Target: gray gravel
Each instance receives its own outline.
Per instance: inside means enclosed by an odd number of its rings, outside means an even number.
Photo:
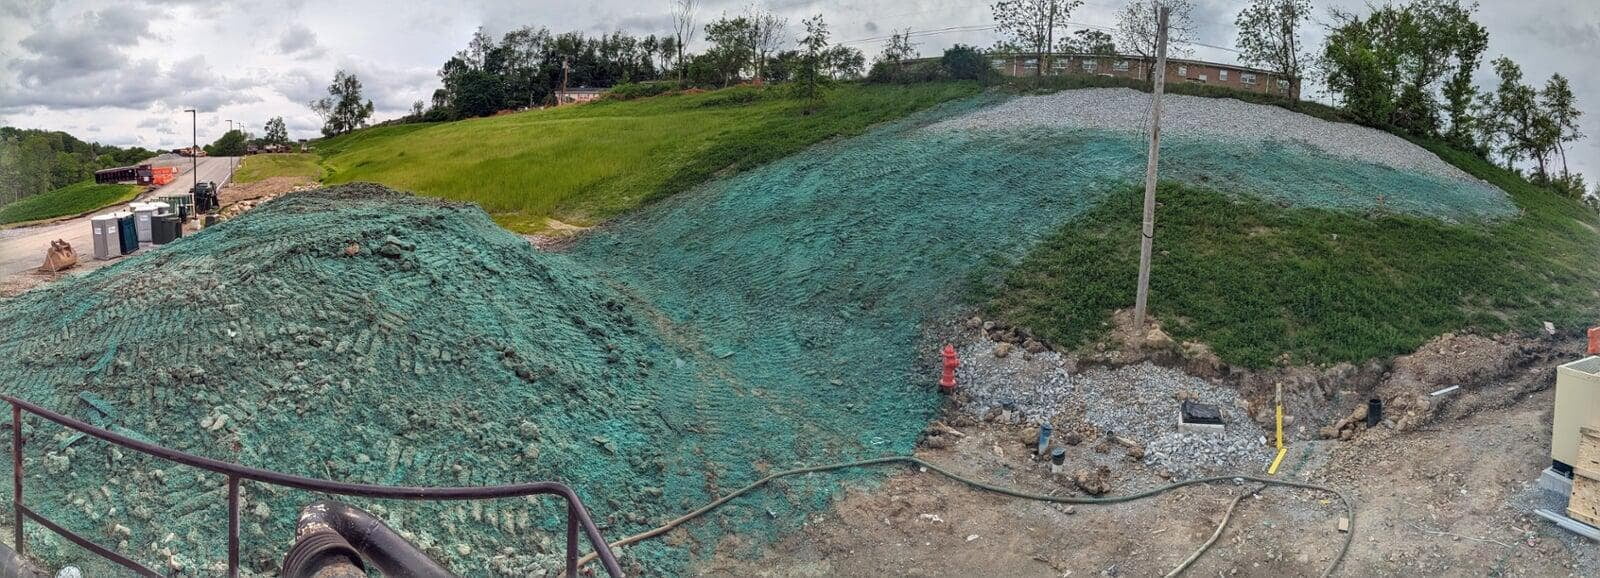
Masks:
[[[1329,122],[1274,106],[1254,104],[1232,99],[1167,94],[1164,98],[1162,124],[1163,136],[1221,138],[1236,142],[1284,141],[1301,143],[1335,156],[1467,182],[1482,182],[1439,158],[1432,153],[1390,133],[1353,124]],[[1044,95],[1020,97],[930,126],[927,130],[1015,130],[1041,128],[1090,129],[1145,134],[1149,118],[1150,95],[1126,88],[1068,90]]]
[[[1144,445],[1146,453],[1143,463],[1154,470],[1166,469],[1179,479],[1228,473],[1263,471],[1275,451],[1265,444],[1271,434],[1258,426],[1239,408],[1237,394],[1231,389],[1174,370],[1147,363],[1112,369],[1094,367],[1080,372],[1071,371],[1072,364],[1061,354],[1047,351],[1026,356],[1019,348],[1003,359],[993,356],[994,342],[980,338],[958,349],[962,364],[957,371],[958,383],[969,399],[962,409],[978,419],[994,408],[1009,408],[1015,422],[1028,423],[1049,421],[1061,428],[1080,420]],[[1177,431],[1179,391],[1193,393],[1198,401],[1219,405],[1227,427],[1222,435],[1197,435]]]

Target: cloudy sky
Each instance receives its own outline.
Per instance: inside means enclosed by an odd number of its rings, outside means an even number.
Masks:
[[[437,86],[436,69],[481,26],[494,34],[522,25],[546,26],[555,31],[666,33],[671,29],[666,0],[477,0],[442,2],[371,0],[310,2],[299,0],[0,0],[0,125],[67,130],[76,136],[109,144],[169,148],[189,143],[190,121],[182,109],[199,108],[199,142],[210,142],[226,131],[230,119],[259,133],[267,118],[283,115],[293,138],[316,136],[320,121],[303,104],[322,95],[337,68],[352,71],[363,81],[380,119],[403,115],[414,100],[426,99]],[[1571,77],[1589,138],[1567,153],[1574,167],[1600,180],[1600,43],[1600,0],[1487,0],[1478,15],[1492,35],[1487,58],[1506,54],[1523,65],[1528,77],[1540,82],[1556,71]],[[933,54],[956,42],[986,46],[995,40],[987,2],[935,0],[764,0],[767,7],[789,17],[793,30],[804,15],[823,13],[837,39],[873,55],[893,29],[912,28],[922,53]],[[1194,0],[1197,41],[1224,48],[1234,45],[1233,17],[1246,0]],[[1087,0],[1070,16],[1075,25],[1113,26],[1120,0]],[[1359,10],[1365,0],[1312,0],[1318,11],[1307,40],[1319,46],[1330,5]],[[741,9],[750,0],[700,0],[700,22]],[[1233,52],[1195,45],[1193,57],[1232,63]],[[1480,72],[1480,85],[1493,82],[1487,70]]]

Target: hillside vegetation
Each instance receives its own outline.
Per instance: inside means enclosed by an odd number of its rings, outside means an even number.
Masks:
[[[96,184],[92,181],[84,181],[47,192],[27,197],[0,207],[0,224],[27,222],[80,214],[104,207],[129,201],[137,196],[142,187],[126,184]]]
[[[648,202],[685,190],[720,173],[742,170],[786,156],[829,138],[858,134],[868,127],[947,100],[977,94],[977,83],[950,82],[913,85],[840,85],[829,90],[820,103],[794,98],[786,88],[743,87],[696,94],[676,94],[619,102],[609,101],[447,123],[397,125],[364,130],[317,143],[329,182],[374,181],[426,195],[477,202],[504,227],[525,232],[544,229],[546,217],[588,226]]]
[[[1285,352],[1293,364],[1358,361],[1410,352],[1435,335],[1465,329],[1489,332],[1536,329],[1546,320],[1569,330],[1590,323],[1600,308],[1599,223],[1594,212],[1471,155],[1434,142],[1419,143],[1459,167],[1506,190],[1523,213],[1518,217],[1494,223],[1453,224],[1422,217],[1283,207],[1214,190],[1164,183],[1158,195],[1156,253],[1153,265],[1151,309],[1175,338],[1208,343],[1226,361],[1256,368],[1275,364]],[[1061,344],[1080,345],[1105,333],[1112,310],[1133,306],[1142,189],[1130,188],[1060,229],[1009,269],[995,285],[981,285],[989,311],[1030,327]]]
[[[233,177],[233,182],[244,183],[259,181],[267,178],[288,176],[308,178],[314,180],[320,179],[323,172],[316,155],[307,153],[296,153],[294,154],[262,154],[245,157]]]

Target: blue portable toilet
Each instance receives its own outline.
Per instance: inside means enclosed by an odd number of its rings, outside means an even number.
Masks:
[[[133,213],[129,212],[118,213],[118,226],[121,245],[121,254],[126,255],[134,253],[139,249],[138,235],[135,226],[135,217]]]

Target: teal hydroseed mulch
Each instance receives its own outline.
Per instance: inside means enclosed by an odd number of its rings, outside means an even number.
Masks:
[[[407,485],[485,485],[555,478],[576,486],[612,539],[639,532],[775,470],[909,451],[940,401],[916,349],[921,325],[957,307],[963,279],[991,255],[1021,255],[1038,239],[1140,174],[1144,163],[1135,137],[1106,133],[971,134],[924,130],[925,125],[989,102],[977,99],[947,106],[782,160],[677,197],[593,232],[565,253],[544,253],[493,225],[481,210],[355,185],[289,196],[161,250],[0,303],[0,384],[47,406],[190,452],[319,478]],[[219,477],[114,451],[33,420],[28,455],[28,497],[40,511],[152,565],[214,575],[224,557],[224,488]],[[561,564],[560,503],[533,499],[435,504],[357,500],[462,574],[543,574]],[[1238,164],[1200,165],[1207,149],[1172,146],[1170,173],[1236,190],[1316,203],[1359,201],[1364,186],[1405,184],[1390,203],[1416,202],[1420,212],[1451,203],[1448,188],[1428,178],[1339,162],[1307,152],[1234,150]],[[872,473],[789,478],[689,525],[689,533],[630,547],[623,557],[643,574],[678,574],[733,536],[755,548],[825,504],[842,482]],[[281,560],[297,508],[319,496],[246,484],[245,561],[256,572],[271,573]],[[33,525],[31,550],[57,564],[78,554]],[[1456,208],[1436,214],[1451,219],[1482,211]],[[1319,174],[1316,188],[1297,189],[1306,174]]]

